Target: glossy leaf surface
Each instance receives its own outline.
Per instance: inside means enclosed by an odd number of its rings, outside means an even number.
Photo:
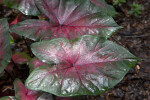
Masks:
[[[32,50],[35,55],[36,56],[41,60],[48,64],[53,64],[51,65],[47,65],[36,68],[30,75],[26,81],[26,85],[29,89],[36,90],[40,90],[55,94],[55,95],[62,96],[88,95],[97,95],[111,88],[119,82],[121,81],[124,76],[129,70],[131,67],[137,63],[139,59],[137,58],[122,47],[112,42],[96,36],[89,35],[86,35],[79,37],[71,41],[68,40],[63,38],[55,39],[54,39],[50,41],[45,41],[34,43],[32,46]]]
[[[8,7],[12,8],[17,9],[23,13],[23,14],[28,15],[39,15],[40,14],[36,6],[35,5],[34,0],[3,0],[3,1]]]
[[[14,32],[22,36],[24,36],[33,40],[38,40],[42,39],[42,40],[54,38],[62,37],[70,39],[83,35],[88,34],[100,35],[100,36],[108,38],[110,35],[120,28],[115,22],[112,17],[107,14],[109,11],[113,11],[113,9],[102,0],[97,1],[102,6],[100,7],[95,5],[96,0],[48,0],[35,0],[39,8],[49,19],[48,21],[36,20],[26,20],[22,22],[15,25],[11,28],[13,32]]]
[[[14,82],[15,94],[15,98],[17,98],[17,100],[38,100],[36,99],[40,96],[37,91],[33,91],[26,88],[22,82],[18,79],[17,78]]]
[[[11,57],[11,53],[10,42],[9,30],[9,26],[7,20],[5,19],[0,19],[0,73],[3,71],[9,62]]]

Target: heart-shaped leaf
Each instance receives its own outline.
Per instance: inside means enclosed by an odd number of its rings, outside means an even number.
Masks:
[[[40,13],[37,8],[34,2],[34,0],[3,0],[3,1],[8,7],[12,8],[17,9],[23,13],[23,14],[28,15],[39,15]]]
[[[15,98],[17,98],[19,100],[38,100],[36,99],[40,96],[39,92],[30,90],[26,88],[22,82],[18,79],[17,78],[14,82],[15,94]]]
[[[10,40],[9,31],[9,25],[6,19],[0,19],[0,73],[3,71],[8,64],[10,60],[11,56]]]
[[[49,41],[45,41],[39,42],[32,44],[32,50],[35,55],[36,56],[41,60],[47,63],[48,64],[54,64],[52,65],[47,65],[36,68],[30,75],[26,81],[26,85],[29,89],[36,90],[40,90],[55,94],[56,95],[61,96],[65,96],[88,95],[97,95],[111,88],[123,79],[124,75],[129,71],[129,69],[137,63],[139,59],[130,53],[124,48],[112,42],[96,36],[89,35],[86,35],[79,37],[71,41],[68,40],[63,38],[54,39]]]
[[[107,38],[113,33],[120,28],[115,22],[112,17],[108,16],[107,17],[107,12],[114,10],[109,8],[113,8],[112,7],[108,5],[102,0],[97,1],[102,6],[100,7],[99,7],[92,3],[96,3],[96,1],[97,0],[35,0],[39,8],[49,19],[48,21],[36,20],[26,20],[15,25],[11,27],[12,31],[22,36],[24,36],[33,40],[38,40],[42,39],[42,40],[60,37],[62,37],[70,39],[86,34],[97,34],[103,37]]]
[[[0,100],[16,100],[15,97],[11,96],[7,96],[0,98]]]

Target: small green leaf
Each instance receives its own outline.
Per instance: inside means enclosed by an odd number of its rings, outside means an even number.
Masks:
[[[14,40],[12,36],[10,36],[10,44],[13,44],[14,42]]]

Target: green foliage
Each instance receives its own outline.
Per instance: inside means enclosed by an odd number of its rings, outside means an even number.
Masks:
[[[113,5],[119,5],[120,6],[124,3],[126,3],[126,0],[113,0]]]
[[[139,16],[142,12],[143,7],[142,6],[142,5],[134,3],[131,5],[131,9],[128,13],[135,16],[135,17],[139,17]]]

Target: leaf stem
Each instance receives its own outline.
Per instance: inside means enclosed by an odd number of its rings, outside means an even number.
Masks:
[[[12,70],[12,73],[15,78],[16,76]]]
[[[31,50],[28,43],[27,44],[26,38],[23,37],[24,40],[26,45],[29,52],[29,54],[32,58],[33,57],[32,54]]]

